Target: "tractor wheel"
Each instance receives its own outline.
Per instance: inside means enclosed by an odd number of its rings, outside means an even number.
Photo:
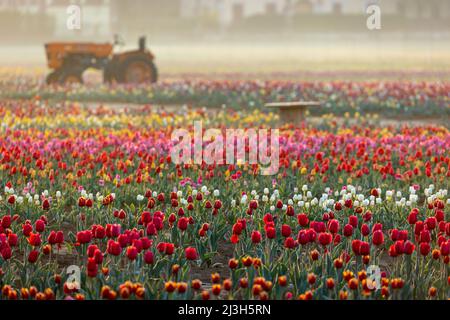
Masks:
[[[158,75],[156,67],[153,62],[147,59],[139,58],[132,58],[125,62],[123,66],[121,77],[121,82],[126,83],[134,84],[145,83],[156,83]]]
[[[82,74],[80,72],[72,70],[66,70],[68,71],[64,71],[61,76],[59,82],[62,84],[73,84],[78,83],[82,84],[83,82]]]
[[[46,79],[47,84],[51,85],[52,84],[66,84],[83,83],[82,75],[79,71],[71,70],[67,70],[61,69],[53,72],[48,75]]]

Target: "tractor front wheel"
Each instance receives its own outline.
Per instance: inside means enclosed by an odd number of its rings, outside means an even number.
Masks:
[[[60,83],[65,84],[69,84],[69,85],[78,83],[82,84],[83,82],[82,74],[80,72],[68,70],[69,71],[64,72],[60,79]]]
[[[83,80],[82,75],[80,72],[72,70],[56,70],[48,75],[46,79],[47,84],[51,85],[52,84],[63,84],[61,85],[68,84],[83,83]]]

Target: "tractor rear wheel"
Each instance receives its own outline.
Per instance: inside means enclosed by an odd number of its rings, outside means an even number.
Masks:
[[[146,83],[156,83],[158,75],[156,67],[153,62],[146,59],[140,58],[132,58],[125,62],[123,67],[121,76],[122,82],[127,83],[133,84]]]

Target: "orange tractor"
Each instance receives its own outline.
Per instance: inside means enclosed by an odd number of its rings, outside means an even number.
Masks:
[[[49,43],[45,45],[48,63],[48,67],[54,70],[46,78],[48,84],[82,83],[83,79],[82,75],[87,69],[92,68],[102,70],[104,82],[109,83],[129,83],[133,84],[142,83],[153,83],[157,81],[158,75],[157,69],[154,63],[154,56],[146,47],[146,40],[144,36],[139,39],[139,49],[137,50],[115,54],[113,52],[114,44],[78,43]]]

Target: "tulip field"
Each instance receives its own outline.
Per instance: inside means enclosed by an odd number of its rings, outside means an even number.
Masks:
[[[384,114],[384,116],[423,117],[450,116],[449,97],[450,86],[447,82],[435,81],[425,82],[378,80],[362,82],[346,81],[288,81],[284,80],[272,81],[237,80],[173,80],[162,82],[150,87],[145,85],[125,86],[109,86],[89,83],[85,86],[67,88],[63,86],[48,87],[34,76],[24,75],[14,79],[3,77],[0,68],[0,99],[32,99],[39,95],[40,99],[57,101],[94,102],[98,101],[143,104],[188,105],[195,107],[215,107],[226,106],[235,110],[246,109],[258,109],[267,102],[279,101],[316,100],[324,101],[324,110],[312,110],[312,115],[320,115],[324,113],[339,115],[346,113]]]
[[[0,83],[0,299],[39,300],[65,299],[88,300],[164,299],[187,300],[247,299],[266,300],[347,300],[450,299],[450,171],[449,84],[444,82],[372,81],[321,81],[317,82],[224,80],[187,81],[181,80],[161,82],[153,86],[90,85],[46,87],[38,78],[2,75]],[[194,121],[202,121],[204,128],[275,128],[279,117],[261,107],[266,101],[324,100],[324,108],[310,112],[311,119],[300,126],[289,124],[280,127],[280,169],[274,176],[261,175],[258,165],[245,163],[225,164],[175,164],[170,153],[172,132],[177,128],[191,129]],[[384,123],[382,119],[403,116],[418,119],[434,117],[440,121]],[[108,107],[108,101],[118,104],[135,103],[135,107],[127,109]],[[180,106],[167,109],[154,107],[160,105]],[[372,277],[376,268],[379,277]]]

